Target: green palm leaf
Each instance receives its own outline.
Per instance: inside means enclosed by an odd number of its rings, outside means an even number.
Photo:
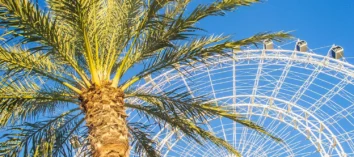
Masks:
[[[135,151],[137,155],[142,156],[146,155],[150,157],[158,157],[161,155],[160,154],[156,149],[156,142],[152,140],[149,133],[151,133],[151,131],[149,131],[149,125],[146,125],[138,123],[130,123],[129,126],[129,130],[130,134],[132,137],[132,144],[135,145]]]
[[[72,152],[62,149],[66,149],[62,145],[69,142],[69,139],[76,130],[82,124],[83,120],[79,120],[80,112],[78,112],[78,109],[74,109],[63,113],[54,118],[47,120],[34,123],[26,123],[9,128],[5,134],[1,137],[8,139],[0,144],[0,155],[11,156],[19,156],[21,153],[25,156],[53,156],[51,155],[61,156],[63,152],[68,153]]]
[[[163,110],[153,106],[145,106],[130,104],[126,104],[126,106],[130,108],[139,110],[140,112],[148,117],[152,117],[156,119],[158,123],[163,123],[167,124],[173,128],[182,132],[189,138],[192,139],[198,143],[202,145],[205,141],[203,140],[207,140],[210,141],[215,144],[215,145],[226,149],[232,153],[238,156],[240,156],[239,152],[228,143],[222,139],[217,137],[210,132],[207,131],[201,128],[200,126],[196,125],[197,121],[192,121],[183,117],[178,116],[172,114],[168,114],[170,110]]]
[[[8,124],[12,124],[17,123],[20,121],[25,121],[29,119],[38,119],[40,114],[41,115],[50,113],[54,113],[57,109],[61,108],[65,108],[68,104],[76,101],[74,97],[70,95],[71,93],[68,89],[62,88],[50,89],[41,87],[37,84],[32,81],[36,80],[31,80],[27,80],[6,82],[3,82],[0,88],[0,110],[1,114],[0,123],[0,127],[6,126]]]

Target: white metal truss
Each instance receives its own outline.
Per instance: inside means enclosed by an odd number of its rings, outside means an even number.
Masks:
[[[153,75],[146,78],[138,88],[152,93],[177,89],[182,89],[190,93],[192,98],[202,95],[210,95],[210,101],[219,106],[223,106],[246,117],[260,125],[273,134],[281,138],[284,142],[278,143],[268,137],[226,119],[212,116],[205,128],[217,136],[226,140],[245,156],[265,157],[272,156],[280,157],[285,156],[322,156],[345,157],[354,156],[354,66],[343,60],[331,58],[326,50],[321,54],[310,52],[302,52],[288,49],[254,49],[232,52],[233,58],[214,56],[207,60],[211,64],[207,67],[203,64],[195,64],[191,67],[184,67],[181,71],[173,70],[167,71],[159,75]],[[169,126],[162,127],[152,126],[153,138],[159,142],[158,149],[162,155],[167,157],[180,156],[186,157],[205,156],[212,157],[216,156],[233,157],[227,151],[208,142],[201,146],[190,140],[176,130],[172,131]],[[129,121],[136,121],[147,124],[153,123],[136,115],[134,111],[129,111]],[[128,100],[139,104],[139,100],[128,99]]]

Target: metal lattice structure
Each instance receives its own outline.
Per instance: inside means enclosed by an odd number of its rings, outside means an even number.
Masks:
[[[192,97],[202,95],[208,95],[210,99],[218,105],[227,106],[233,111],[241,114],[262,126],[275,135],[283,139],[284,143],[277,143],[266,137],[229,120],[220,118],[209,119],[209,124],[206,129],[213,132],[218,136],[228,141],[245,156],[254,156],[258,157],[269,156],[341,156],[345,157],[354,156],[354,71],[354,66],[343,59],[337,59],[330,54],[334,47],[329,48],[328,55],[319,55],[304,47],[295,46],[295,50],[291,50],[269,47],[265,45],[263,49],[246,49],[232,53],[234,59],[223,57],[213,57],[208,60],[210,67],[202,64],[196,64],[192,67],[180,67],[184,70],[173,70],[162,73],[157,76],[148,76],[141,85],[140,89],[152,92],[167,91],[179,88],[189,91]],[[217,156],[224,157],[230,156],[227,151],[219,148],[210,143],[201,146],[185,138],[182,134],[175,131],[170,131],[167,126],[161,130],[156,125],[151,131],[157,130],[153,135],[154,139],[159,142],[158,148],[163,156],[181,156],[185,157],[204,156],[213,157]],[[149,121],[136,115],[134,111],[130,111],[130,120],[139,121],[143,123],[149,123]],[[304,46],[308,43],[302,42]]]

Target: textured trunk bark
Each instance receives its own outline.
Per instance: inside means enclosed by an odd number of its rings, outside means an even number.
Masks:
[[[89,138],[92,152],[94,157],[129,157],[129,151],[128,130],[127,126],[125,109],[124,104],[124,93],[118,88],[111,87],[107,84],[100,87],[93,87],[89,89],[82,94],[80,98],[81,102],[81,106],[83,110],[86,114],[85,116],[87,125],[89,129]]]

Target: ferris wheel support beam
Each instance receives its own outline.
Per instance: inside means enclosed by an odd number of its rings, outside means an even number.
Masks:
[[[183,81],[185,86],[190,94],[192,98],[196,98],[195,97],[187,82],[185,76],[184,78],[184,74],[180,73],[179,74],[180,76]]]
[[[288,60],[284,69],[282,72],[281,76],[280,77],[277,82],[276,86],[275,86],[273,91],[271,95],[271,97],[277,97],[277,95],[279,92],[289,72],[294,60]],[[290,57],[294,59],[296,58],[296,44],[293,52]],[[278,56],[280,52],[277,52],[277,54]],[[269,102],[268,100],[267,105]]]
[[[212,88],[212,93],[215,100],[216,98],[216,92],[215,92],[213,83],[212,78],[210,74],[210,71],[208,67],[206,67],[206,68],[208,75],[209,80],[211,88]],[[206,124],[209,131],[213,132],[213,130],[209,124]],[[217,101],[215,102],[217,106],[219,106],[218,102]],[[224,138],[226,141],[226,136],[224,133]],[[223,124],[221,123],[222,125],[222,129],[224,130]],[[221,121],[221,117],[220,120]]]
[[[276,97],[281,88],[283,83],[284,83],[285,79],[287,76],[289,72],[293,62],[293,60],[288,60],[288,62],[286,64],[285,68],[284,68],[280,77],[277,82],[276,86],[275,86],[273,91],[271,95],[271,97]],[[259,121],[257,122],[261,125],[263,125],[264,122],[266,118],[262,118],[264,119],[260,122]],[[296,51],[294,50],[291,56],[292,58],[296,56]],[[267,105],[269,105],[269,99],[266,104]],[[254,95],[256,94],[251,94]],[[266,143],[265,141],[264,144]]]
[[[325,64],[326,65],[328,63],[328,59],[326,58],[325,57],[322,61],[323,65],[319,64],[308,78],[299,89],[294,95],[291,99],[290,102],[297,103],[297,102],[308,88],[321,72],[323,69]],[[330,51],[329,49],[328,54]]]
[[[266,119],[266,116],[259,116],[257,123],[258,124],[261,126],[263,126]],[[272,132],[278,127],[271,127],[270,131],[269,129],[268,131]],[[267,142],[271,140],[272,139],[267,139],[264,143],[263,141],[263,145],[267,143]],[[286,125],[288,126],[282,128],[282,130],[286,130],[287,127],[288,129],[289,125]],[[268,99],[266,104],[267,106],[269,105],[269,101]],[[261,143],[259,140],[258,143]],[[283,72],[282,74],[284,74]],[[250,154],[249,156],[251,156]]]
[[[282,149],[274,149],[271,151],[269,152],[272,154],[277,154],[278,156],[282,156],[282,155],[287,153],[288,155],[286,156],[295,157],[294,152],[293,153],[292,149],[288,148],[290,149],[286,149],[290,152],[285,152],[280,150]],[[273,145],[275,144],[271,144],[269,147],[269,148]],[[309,147],[313,145],[309,144],[308,147],[309,145]],[[266,143],[263,143],[263,145],[266,145]],[[284,138],[288,138],[286,137],[288,136],[284,137]],[[267,142],[270,140],[265,141]],[[252,153],[250,156],[253,155]],[[287,125],[288,127],[290,126],[288,125]],[[289,133],[288,137],[290,135]]]
[[[215,152],[217,153],[209,154],[210,153],[205,151],[203,155],[201,156],[205,157],[204,156],[222,157],[235,157],[230,155],[229,154],[224,152],[225,151],[221,152],[215,149],[218,149],[218,147],[214,147],[214,149],[212,149],[216,151],[211,151],[211,152]],[[245,140],[247,141],[239,141],[243,143],[243,145],[251,147],[256,146],[254,147],[259,147],[259,149],[261,149],[263,148],[258,146],[254,143],[250,143],[252,142]],[[185,156],[185,154],[182,154],[182,156]],[[262,152],[265,153],[263,152],[267,152],[263,150]],[[258,156],[261,155],[260,153]],[[266,154],[261,154],[264,155]],[[195,145],[194,147],[196,147]]]
[[[252,95],[255,96],[257,93],[258,86],[260,78],[261,75],[264,62],[265,52],[265,50],[262,50],[261,58],[260,59],[257,70],[256,76],[253,87],[252,91]],[[254,103],[254,98],[252,97],[250,101],[250,103]]]
[[[315,112],[328,102],[333,97],[337,94],[347,85],[348,85],[348,76],[347,76],[332,88],[326,94],[322,95],[322,97],[315,102],[308,110]]]
[[[297,102],[308,88],[321,72],[323,68],[323,66],[317,66],[316,68],[309,77],[297,91],[293,96],[290,101],[290,102],[294,103],[298,103]]]
[[[242,146],[241,150],[239,150],[242,155],[243,153],[245,148],[242,142],[239,142],[238,148],[240,148],[242,143],[243,147]],[[248,130],[247,128],[243,127],[242,130],[242,135],[246,134]],[[240,139],[240,141],[247,141],[246,138],[248,137],[244,136],[241,136]],[[247,113],[246,115],[248,115]]]
[[[256,144],[259,147],[263,147],[268,141],[270,142],[268,146],[271,147],[272,147],[270,143],[271,139],[267,138],[267,139],[265,138],[261,139],[257,139],[255,135],[257,133],[253,132],[249,139],[246,141],[249,141]],[[252,150],[253,147],[251,146],[248,150],[248,151],[244,153],[246,157],[247,156],[253,156],[250,154],[256,153],[256,150]],[[280,123],[278,123],[275,127],[271,127],[271,129],[266,131],[271,132],[275,131],[275,129],[279,127]],[[257,144],[259,143],[264,143],[262,144]],[[288,125],[285,127],[289,127]],[[276,121],[271,121],[274,122]],[[272,144],[274,144],[273,142]],[[257,140],[259,141],[256,141]]]
[[[337,123],[340,119],[336,117],[344,117],[349,115],[347,114],[354,111],[354,104],[351,105],[345,108],[338,112],[337,112],[331,116],[330,116],[323,120],[324,121],[334,120],[330,123],[334,124],[332,123]]]
[[[277,97],[278,94],[288,74],[293,63],[293,60],[288,60],[288,61],[278,81],[277,82],[276,86],[275,86],[273,91],[271,95],[271,97]],[[296,54],[296,50],[295,52],[294,50],[291,56],[293,58],[295,58]],[[267,105],[269,102],[268,100]]]
[[[262,148],[272,147],[272,145],[276,144],[280,144],[278,143],[274,143],[274,141],[273,140],[268,138],[264,143],[263,141],[263,145],[258,145],[260,144],[255,143],[257,147]],[[296,143],[291,142],[287,143],[283,142],[285,143],[280,143],[285,147],[287,151],[283,151],[282,153],[289,153],[286,155],[294,157],[292,156],[294,156],[294,152],[290,148],[289,143],[293,145]],[[252,152],[253,153],[246,155],[249,156],[257,156],[256,154],[261,150],[257,149]],[[267,145],[267,147],[262,147],[269,141],[271,143],[273,144],[271,145]],[[272,121],[270,125],[273,125],[275,121]],[[287,128],[291,126],[290,125],[286,125]],[[255,132],[253,132],[253,135],[255,135]],[[279,151],[282,151],[282,149],[279,149]],[[275,127],[272,126],[272,128],[275,128]],[[300,132],[297,134],[301,134]],[[265,139],[267,138],[263,138],[261,139]],[[260,143],[262,142],[257,142]],[[273,150],[275,149],[270,149]],[[273,130],[275,129],[271,129]],[[270,132],[272,132],[271,130]],[[282,138],[281,136],[280,138]],[[249,141],[248,139],[247,141]],[[263,152],[264,154],[264,151]]]
[[[249,101],[250,104],[253,104],[255,100],[255,96],[256,96],[259,83],[261,75],[264,62],[265,56],[266,47],[265,46],[261,53],[261,56],[259,60],[256,76],[254,82],[254,84],[252,90],[252,96]],[[251,114],[247,114],[249,119],[251,119],[252,113],[252,108],[253,107],[249,106],[248,111]],[[241,151],[242,154],[245,148],[245,147],[243,147]],[[246,136],[241,136],[242,139],[246,138]],[[242,131],[243,133],[247,130],[243,129]],[[234,121],[235,125],[237,124]],[[233,99],[237,100],[234,98],[233,98]],[[251,149],[252,148],[248,149],[251,150]],[[241,144],[240,142],[239,145]],[[236,89],[235,87],[234,89]],[[234,104],[236,104],[235,102]],[[235,139],[234,141],[236,141]],[[236,109],[236,106],[235,107]]]
[[[233,90],[232,88],[233,94],[232,103],[235,104],[236,104],[236,96],[237,92],[236,88],[237,90],[236,81],[236,53],[234,49],[232,52],[233,59],[232,62],[232,80],[233,86],[232,84]],[[233,146],[236,147],[237,135],[236,137],[237,133],[237,126],[236,122],[231,123],[233,124]],[[237,109],[235,106],[233,109],[233,113],[237,113]],[[224,137],[226,137],[225,134],[224,128],[222,123],[222,128],[224,132]],[[220,121],[222,121],[221,119],[220,117]]]
[[[348,146],[352,149],[354,149],[354,142],[352,142],[354,138],[353,139],[354,135],[354,130],[349,132],[348,132],[338,135],[337,134],[337,139],[340,141],[344,142],[348,142]]]

